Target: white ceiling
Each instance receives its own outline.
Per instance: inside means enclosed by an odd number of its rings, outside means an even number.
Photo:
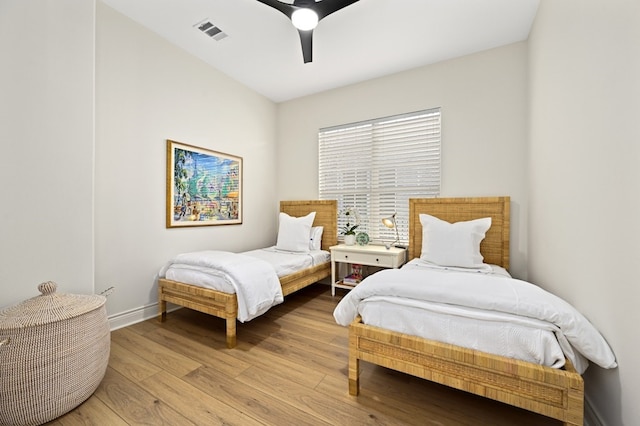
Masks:
[[[527,40],[540,0],[361,0],[321,20],[313,35],[313,62],[304,64],[298,32],[284,14],[255,0],[102,0],[103,2],[240,82],[276,102],[280,102],[350,84],[520,41]],[[229,36],[219,41],[212,39],[197,29],[195,25],[205,20],[210,21]]]

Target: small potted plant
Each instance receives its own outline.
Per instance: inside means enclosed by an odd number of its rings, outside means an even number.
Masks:
[[[346,245],[355,245],[356,234],[355,230],[359,227],[359,218],[356,210],[352,208],[347,208],[349,209],[344,210],[343,214],[346,218],[346,223],[341,229],[341,234],[344,235],[344,241]]]

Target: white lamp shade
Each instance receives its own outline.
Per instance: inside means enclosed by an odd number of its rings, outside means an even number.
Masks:
[[[291,19],[294,26],[298,29],[304,31],[312,30],[317,26],[318,22],[318,16],[315,11],[307,8],[302,8],[293,12]]]
[[[395,226],[395,214],[393,215],[382,219],[382,223],[387,227],[390,228],[394,228]]]

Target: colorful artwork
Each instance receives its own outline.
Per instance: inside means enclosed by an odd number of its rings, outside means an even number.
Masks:
[[[203,226],[208,225],[238,224],[242,223],[242,158],[172,141],[167,139],[167,227]]]

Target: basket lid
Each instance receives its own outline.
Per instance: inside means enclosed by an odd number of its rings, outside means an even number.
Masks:
[[[91,311],[104,305],[106,298],[100,295],[81,295],[56,293],[57,286],[56,282],[48,281],[38,285],[38,289],[42,294],[0,311],[0,330],[16,329],[47,324],[76,317]]]

